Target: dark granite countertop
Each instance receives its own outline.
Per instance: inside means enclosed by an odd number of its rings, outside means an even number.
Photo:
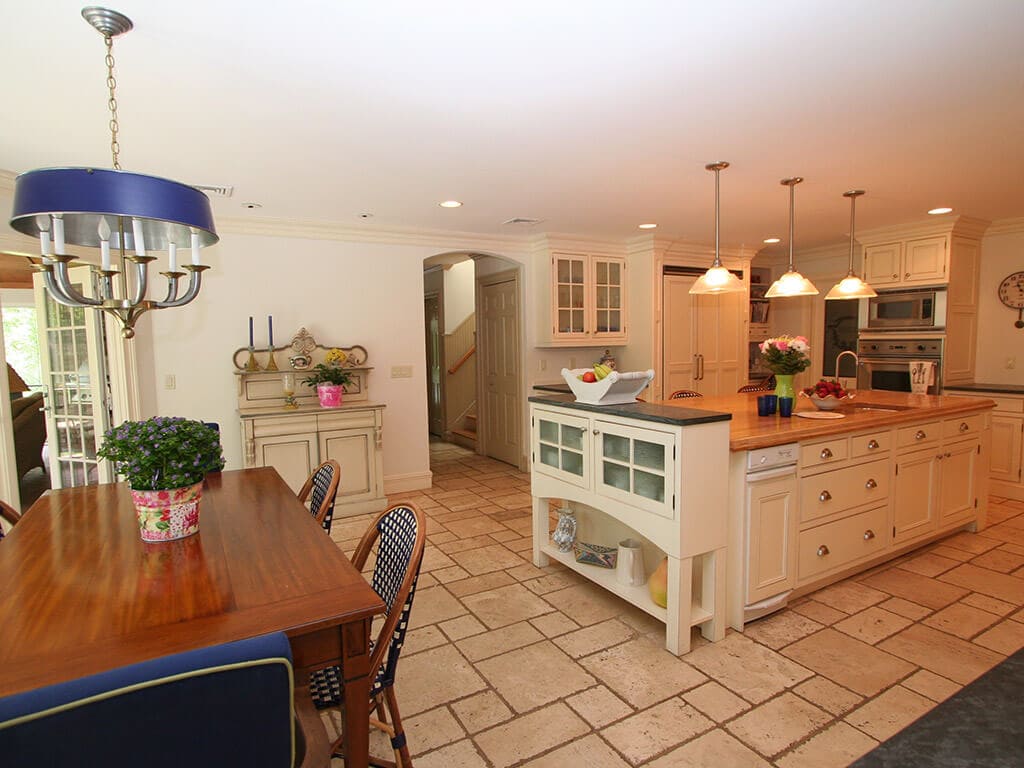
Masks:
[[[570,394],[571,390],[568,384],[563,382],[555,382],[553,383],[539,383],[533,385],[533,389],[538,391]]]
[[[575,401],[574,396],[570,394],[564,395],[553,394],[530,396],[529,401],[533,403],[563,407],[606,415],[683,426],[696,424],[731,420],[731,413],[655,404],[644,402],[616,405],[595,405]]]
[[[961,383],[948,385],[944,387],[945,390],[954,391],[981,392],[986,392],[1007,394],[1024,395],[1024,385],[1004,384],[970,383],[966,384]]]

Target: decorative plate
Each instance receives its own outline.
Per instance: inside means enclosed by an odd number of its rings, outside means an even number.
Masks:
[[[801,418],[829,420],[834,419],[840,419],[845,418],[845,414],[836,412],[823,410],[824,411],[795,411],[793,415]]]
[[[616,567],[617,555],[617,547],[609,547],[577,541],[573,545],[576,562],[593,565],[600,567],[611,569]]]

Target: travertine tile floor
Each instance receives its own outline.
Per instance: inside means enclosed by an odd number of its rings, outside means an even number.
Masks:
[[[392,498],[415,502],[429,517],[428,543],[408,641],[399,666],[397,692],[417,768],[507,767],[552,768],[580,764],[600,768],[700,766],[776,766],[780,768],[845,766],[1024,645],[1024,502],[992,498],[987,529],[979,534],[961,533],[803,598],[713,645],[696,638],[693,652],[679,659],[663,650],[663,625],[558,565],[539,570],[532,565],[529,476],[508,466],[442,442],[431,447],[434,487]],[[365,527],[368,517],[335,519],[333,537],[350,553]],[[375,739],[377,754],[387,755],[386,741]]]

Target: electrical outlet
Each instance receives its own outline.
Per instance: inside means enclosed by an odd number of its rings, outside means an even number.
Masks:
[[[167,390],[172,390],[176,389],[176,379],[175,375],[171,374],[165,374],[164,387]]]
[[[392,366],[391,371],[391,379],[406,378],[411,378],[413,369],[411,365],[406,365],[404,366]]]
[[[1005,368],[1009,370],[1015,369],[1016,365],[1016,356],[1008,356],[1005,361]]]
[[[547,365],[547,363],[545,359],[541,359],[539,362],[539,371],[542,372],[546,371]]]

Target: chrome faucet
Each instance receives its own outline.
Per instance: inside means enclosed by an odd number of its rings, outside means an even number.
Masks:
[[[851,350],[844,350],[837,355],[835,362],[835,370],[834,377],[837,381],[839,377],[839,368],[840,360],[846,355],[852,355],[855,361],[855,378],[857,374],[857,369],[860,365],[858,355]]]

